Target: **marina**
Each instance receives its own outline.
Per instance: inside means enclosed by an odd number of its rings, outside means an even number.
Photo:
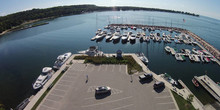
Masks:
[[[107,18],[109,17],[111,23],[122,23],[143,24],[147,24],[169,26],[171,19],[168,19],[169,16],[176,16],[172,18],[172,26],[175,27],[185,28],[195,33],[217,48],[219,48],[218,41],[218,30],[218,26],[213,26],[213,24],[205,21],[210,21],[215,22],[208,18],[200,17],[196,21],[192,18],[186,16],[187,22],[183,25],[179,22],[182,20],[182,16],[175,14],[160,14],[153,12],[148,13],[136,11],[124,11],[123,14],[118,12],[103,12],[91,13],[74,16],[61,17],[50,21],[48,25],[28,29],[11,33],[1,37],[1,51],[0,56],[2,64],[1,65],[1,78],[0,88],[8,88],[1,90],[0,94],[3,104],[14,108],[21,102],[32,94],[32,84],[40,74],[43,67],[47,66],[52,68],[56,59],[61,53],[70,52],[75,54],[79,51],[88,49],[89,46],[93,45],[98,46],[100,50],[106,53],[113,53],[120,49],[125,53],[134,53],[143,52],[149,61],[147,67],[157,74],[168,72],[174,79],[181,79],[198,99],[204,104],[213,103],[213,99],[211,95],[207,94],[203,88],[196,89],[192,83],[192,78],[196,75],[198,76],[203,75],[204,71],[207,70],[210,78],[217,82],[219,81],[218,76],[219,68],[218,64],[214,64],[210,57],[210,63],[193,63],[188,60],[186,55],[186,61],[182,62],[176,61],[175,56],[170,55],[164,50],[165,46],[178,49],[177,53],[184,54],[179,50],[186,49],[192,50],[192,47],[198,50],[204,50],[199,48],[195,42],[191,44],[182,43],[177,45],[174,41],[175,35],[179,36],[181,34],[175,32],[171,33],[168,31],[152,29],[153,31],[149,32],[147,27],[145,32],[147,41],[146,43],[143,36],[143,43],[140,42],[140,38],[136,38],[135,43],[131,45],[130,40],[124,44],[122,42],[122,36],[119,43],[105,42],[107,36],[103,37],[103,41],[95,42],[89,40],[96,35],[94,34],[99,28],[103,27],[108,25]],[[153,42],[153,39],[156,34],[153,33],[160,33],[160,37],[163,38],[162,35],[171,35],[170,44],[167,40],[161,39],[161,42],[157,41]],[[127,27],[127,32],[132,31],[135,35],[137,31],[143,33],[142,29],[136,27],[136,31]],[[120,34],[124,33],[126,29],[120,30]],[[205,29],[215,29],[210,32]],[[112,18],[116,15],[121,18]],[[96,14],[98,23],[96,27]],[[8,99],[13,95],[14,99]],[[154,19],[154,24],[152,24],[152,19]],[[150,36],[151,32],[155,35]],[[134,15],[133,17],[129,17],[130,15]],[[193,23],[193,27],[189,23]],[[54,77],[55,73],[52,78]]]

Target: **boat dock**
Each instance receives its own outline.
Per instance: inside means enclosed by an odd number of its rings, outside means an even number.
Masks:
[[[195,79],[209,92],[219,103],[220,101],[220,87],[211,79],[206,75],[202,75],[204,76],[198,76],[200,77],[195,76]]]
[[[197,35],[193,33],[188,30],[180,28],[174,27],[158,26],[147,25],[135,24],[111,24],[108,26],[121,26],[136,27],[140,29],[143,27],[146,28],[150,28],[158,30],[170,30],[172,31],[184,33],[189,35],[193,37],[191,38],[193,38],[198,42],[197,45],[201,48],[208,51],[219,60],[220,60],[220,53],[218,49],[217,49],[213,46]],[[220,62],[218,61],[217,62],[220,66]]]

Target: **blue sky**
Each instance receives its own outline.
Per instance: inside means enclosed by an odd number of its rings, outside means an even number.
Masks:
[[[0,16],[6,15],[12,13],[20,11],[28,10],[34,8],[44,8],[56,6],[67,5],[87,4],[94,4],[100,6],[136,6],[145,7],[156,8],[169,9],[181,11],[185,11],[194,13],[210,17],[215,18],[220,20],[220,9],[219,4],[220,6],[220,0],[0,0]]]

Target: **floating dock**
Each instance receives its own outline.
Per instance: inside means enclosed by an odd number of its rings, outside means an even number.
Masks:
[[[169,30],[177,32],[179,32],[187,34],[191,36],[198,42],[197,45],[201,48],[208,51],[219,60],[220,60],[220,53],[218,49],[217,49],[213,46],[207,42],[203,39],[201,38],[197,35],[193,33],[188,30],[180,28],[174,27],[158,26],[147,25],[135,24],[111,24],[108,26],[121,26],[136,27],[140,29],[143,27],[146,28],[150,28],[158,30]],[[217,62],[220,66],[220,62],[218,61]]]
[[[204,76],[198,76],[200,77],[195,76],[195,78],[200,84],[201,85],[215,98],[219,103],[220,101],[220,87],[211,79],[206,75],[202,75]]]

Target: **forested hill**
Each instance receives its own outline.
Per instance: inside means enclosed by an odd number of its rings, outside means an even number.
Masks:
[[[54,17],[57,17],[69,15],[79,14],[87,12],[100,11],[109,11],[130,10],[140,10],[153,11],[157,11],[174,13],[187,14],[185,15],[199,16],[199,15],[192,13],[185,12],[179,11],[170,10],[162,9],[151,8],[133,7],[128,7],[130,6],[122,7],[104,7],[92,5],[73,5],[71,6],[61,6],[49,8],[43,9],[34,9],[21,12],[19,12],[5,16],[0,17],[0,33],[1,33],[6,30],[10,29],[15,26],[17,26],[27,21],[39,19]]]

